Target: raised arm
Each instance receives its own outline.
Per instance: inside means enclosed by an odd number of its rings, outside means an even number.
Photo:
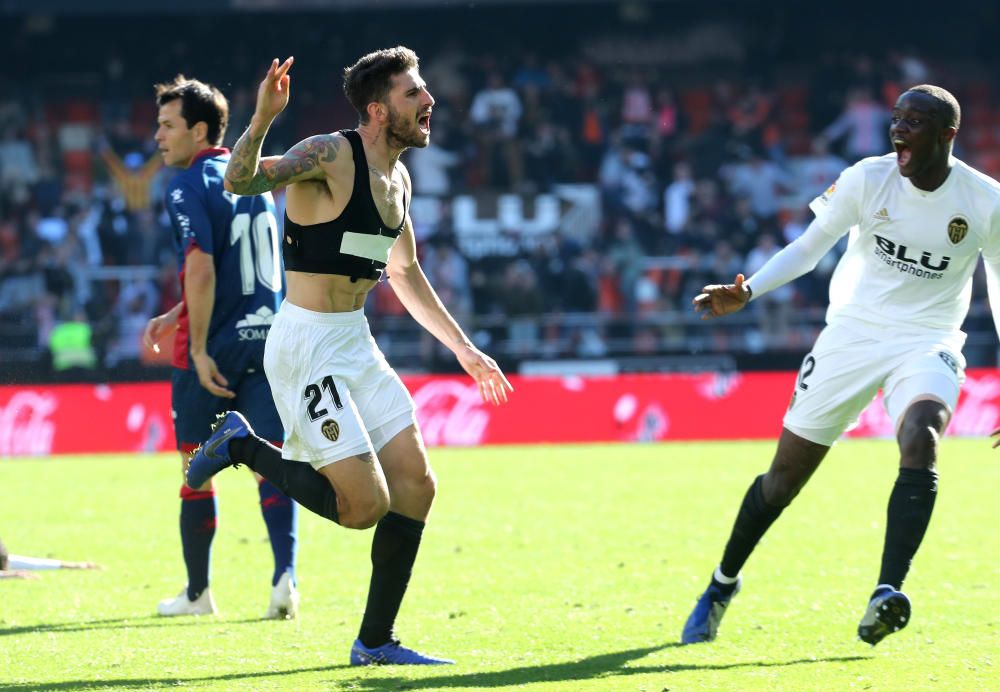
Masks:
[[[234,146],[226,171],[224,185],[228,191],[242,195],[255,195],[304,180],[321,180],[327,175],[327,167],[333,164],[344,141],[340,135],[332,134],[315,135],[300,142],[287,151],[284,155],[260,158],[260,149],[266,130],[257,135],[253,135],[254,125],[252,120],[251,125]]]
[[[290,57],[279,66],[277,58],[273,60],[258,90],[255,112],[247,129],[235,144],[226,170],[224,184],[226,190],[242,195],[254,195],[302,180],[323,178],[323,164],[332,162],[341,143],[335,135],[318,135],[299,142],[282,156],[261,158],[262,143],[272,122],[287,105],[290,94],[290,77],[288,73],[295,59]]]

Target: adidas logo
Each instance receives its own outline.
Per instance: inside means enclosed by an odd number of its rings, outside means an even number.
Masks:
[[[238,321],[235,327],[240,328],[270,325],[274,322],[275,313],[268,306],[263,306],[254,313],[245,315],[245,319]]]
[[[887,209],[883,207],[873,215],[873,218],[878,221],[891,221]]]

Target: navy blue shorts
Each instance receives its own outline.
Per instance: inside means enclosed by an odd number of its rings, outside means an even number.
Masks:
[[[280,443],[285,439],[282,427],[263,368],[235,373],[227,371],[220,366],[220,370],[229,383],[228,388],[236,393],[236,399],[216,397],[201,386],[195,370],[172,369],[172,412],[178,449],[203,443],[211,434],[211,425],[215,420],[217,414],[234,409],[239,411],[245,416],[257,435],[269,441]]]

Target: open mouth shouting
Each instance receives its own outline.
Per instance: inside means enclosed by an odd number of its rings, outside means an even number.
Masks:
[[[421,133],[427,135],[430,133],[430,129],[431,111],[429,110],[417,117],[418,127]]]
[[[908,142],[897,136],[892,138],[892,143],[897,155],[897,162],[900,169],[906,169],[908,168],[912,158],[912,152]]]

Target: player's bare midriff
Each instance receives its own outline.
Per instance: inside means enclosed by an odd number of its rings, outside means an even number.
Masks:
[[[316,274],[294,271],[286,271],[287,291],[286,299],[292,304],[311,311],[336,313],[353,311],[361,308],[364,304],[367,295],[377,283],[373,280],[361,279],[352,282],[350,277],[339,275]]]

